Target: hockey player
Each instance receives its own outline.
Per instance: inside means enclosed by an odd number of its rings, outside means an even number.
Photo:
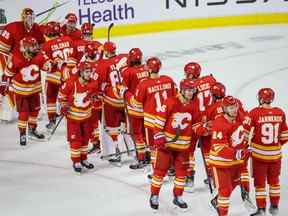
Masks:
[[[11,52],[13,56],[14,52],[20,52],[20,41],[25,37],[34,37],[38,43],[39,44],[45,43],[45,39],[43,34],[38,24],[34,22],[35,18],[35,16],[34,11],[30,8],[24,8],[22,11],[21,15],[22,21],[18,21],[7,24],[2,32],[0,36],[0,52],[5,54],[9,56]]]
[[[222,100],[225,96],[226,94],[226,90],[225,86],[221,83],[220,82],[216,82],[211,88],[212,98],[213,96],[213,101],[212,105],[208,106],[205,110],[205,114],[204,114],[206,122],[210,125],[212,126],[212,122],[219,116],[222,115],[223,111],[222,106]],[[205,184],[208,184],[211,179],[212,181],[212,172],[211,167],[210,167],[208,162],[209,160],[209,156],[210,148],[203,148],[203,152],[208,173],[207,173],[208,178],[206,179],[204,181]],[[210,135],[206,137],[206,139],[211,140],[211,135]],[[210,178],[209,180],[208,179],[209,178]]]
[[[100,73],[99,67],[99,63],[101,60],[100,55],[101,57],[102,50],[99,50],[99,47],[97,43],[94,43],[94,41],[91,41],[86,44],[84,56],[82,57],[81,61],[85,61],[91,63],[93,68],[92,78],[91,79],[96,82],[98,83],[98,92],[97,96],[94,97],[92,101],[92,114],[90,119],[91,121],[91,125],[92,131],[90,139],[90,143],[92,144],[92,148],[88,150],[88,154],[94,153],[98,153],[102,150],[100,148],[99,131],[100,133],[99,120],[101,123],[102,109],[102,105],[103,107],[102,101],[103,93],[101,87],[102,82],[103,84],[103,78],[104,80],[103,74]]]
[[[72,40],[80,40],[81,38],[81,31],[76,27],[77,25],[77,18],[76,14],[72,13],[68,13],[65,17],[64,24],[61,29],[61,34],[65,36],[69,36]]]
[[[143,57],[142,51],[138,48],[133,48],[129,51],[128,60],[128,67],[124,70],[122,74],[123,78],[123,83],[126,89],[125,94],[125,98],[128,115],[131,131],[134,137],[136,148],[137,163],[128,166],[132,169],[140,169],[144,167],[148,161],[145,157],[145,148],[146,144],[145,137],[144,122],[143,115],[133,109],[133,105],[129,104],[130,99],[135,95],[136,88],[140,81],[146,78],[148,78],[149,74],[147,70],[146,71],[143,63],[142,65],[142,55]]]
[[[97,92],[98,85],[91,81],[91,76],[93,68],[91,64],[87,62],[81,62],[77,67],[79,73],[79,77],[74,79],[72,78],[66,82],[62,85],[59,94],[59,100],[61,104],[61,113],[66,116],[67,122],[67,139],[70,144],[71,157],[73,164],[73,168],[75,172],[80,173],[82,172],[82,168],[93,169],[94,165],[88,162],[87,158],[88,146],[88,142],[90,137],[91,129],[90,123],[91,111],[91,99]]]
[[[211,150],[209,156],[209,163],[212,167],[214,180],[218,193],[217,197],[217,208],[219,216],[227,216],[228,214],[230,196],[235,187],[240,184],[240,172],[241,168],[250,155],[250,151],[247,147],[247,142],[245,142],[245,136],[242,122],[245,118],[238,112],[239,108],[239,104],[235,98],[231,96],[227,96],[223,98],[222,103],[223,114],[214,120],[212,128]]]
[[[256,193],[256,201],[258,209],[255,213],[251,214],[251,216],[261,216],[266,215],[266,181],[268,181],[270,202],[269,213],[273,215],[278,215],[279,210],[280,192],[280,180],[279,180],[281,169],[281,146],[288,141],[288,131],[285,114],[283,110],[277,107],[273,107],[271,104],[274,100],[275,92],[270,88],[263,88],[258,91],[258,98],[259,106],[253,109],[249,112],[249,116],[245,121],[245,128],[248,135],[250,130],[254,131],[251,142],[252,152],[252,162],[254,182]]]
[[[185,77],[189,79],[194,80],[197,84],[197,96],[195,99],[195,106],[197,106],[199,111],[202,113],[203,117],[202,121],[204,122],[206,121],[204,113],[205,113],[206,108],[212,104],[213,100],[211,92],[211,88],[214,83],[216,82],[215,78],[211,75],[205,76],[200,77],[201,73],[201,67],[199,63],[195,62],[188,62],[184,67],[184,69]],[[195,169],[195,158],[190,155],[188,172],[188,176],[186,180],[187,181],[186,183],[187,187],[185,188],[193,187],[194,183]],[[210,140],[209,136],[203,136],[198,140],[199,144],[199,147],[201,147],[203,152],[208,153],[210,150]],[[204,180],[205,183],[208,180]]]
[[[174,197],[173,203],[181,208],[188,208],[187,203],[182,198],[183,191],[185,183],[185,179],[187,167],[186,167],[190,151],[194,153],[196,143],[195,138],[196,134],[201,135],[207,132],[207,129],[197,122],[200,113],[195,110],[195,106],[193,106],[192,98],[197,92],[196,84],[193,80],[185,79],[180,82],[180,95],[169,97],[163,104],[162,109],[159,109],[155,120],[154,135],[154,142],[156,149],[156,157],[152,181],[151,184],[151,190],[150,205],[152,209],[158,209],[159,203],[159,194],[163,179],[172,163],[175,169],[174,190],[173,189]],[[173,140],[177,133],[179,129],[177,140]]]
[[[116,44],[110,41],[104,43],[104,53],[105,59],[99,62],[99,73],[103,75],[103,99],[104,105],[103,103],[104,120],[105,120],[104,124],[107,131],[113,141],[113,147],[117,153],[118,145],[118,140],[117,138],[120,133],[121,122],[125,122],[124,106],[124,102],[123,98],[119,93],[118,85],[122,83],[121,70],[127,66],[128,54],[116,54]],[[115,162],[119,163],[122,159],[117,155],[109,160],[111,162]]]
[[[74,43],[74,45],[77,51],[77,59],[79,59],[81,60],[85,52],[85,48],[87,44],[93,42],[97,48],[98,50],[97,55],[95,58],[97,57],[97,60],[102,58],[103,54],[103,46],[100,42],[96,41],[93,41],[93,29],[94,25],[89,23],[83,23],[81,27],[81,33],[82,35],[80,40],[76,40]]]
[[[165,106],[163,105],[164,101],[171,97],[176,95],[177,91],[174,81],[168,76],[164,75],[159,75],[160,70],[161,66],[161,61],[156,57],[150,57],[146,62],[147,71],[149,72],[149,78],[143,80],[138,84],[136,89],[135,94],[131,102],[135,108],[133,110],[138,112],[140,116],[143,115],[144,117],[144,125],[147,145],[149,146],[151,153],[151,160],[152,168],[154,165],[155,155],[154,136],[154,132],[153,132],[156,113],[164,109]]]
[[[46,61],[46,59],[41,55],[36,55],[39,51],[39,45],[36,39],[32,37],[24,37],[20,42],[20,53],[15,53],[5,72],[3,79],[6,83],[6,87],[5,89],[1,88],[2,94],[7,88],[10,85],[11,90],[15,95],[16,108],[18,113],[18,126],[20,134],[20,145],[26,145],[27,141],[26,134],[27,121],[28,123],[28,133],[30,137],[40,139],[44,139],[44,135],[39,133],[36,129],[37,125],[37,118],[40,108],[40,97],[39,93],[41,92],[41,75],[40,70]]]
[[[76,51],[74,47],[73,42],[71,38],[67,36],[60,36],[60,24],[56,22],[49,22],[46,26],[46,30],[48,37],[49,35],[50,40],[43,45],[42,49],[42,53],[50,58],[51,64],[51,69],[47,72],[46,77],[46,89],[47,107],[49,123],[46,125],[47,129],[51,129],[55,126],[57,114],[56,105],[59,88],[62,83],[69,79],[70,76],[74,76],[77,70],[73,69],[77,61],[76,57],[77,57]]]

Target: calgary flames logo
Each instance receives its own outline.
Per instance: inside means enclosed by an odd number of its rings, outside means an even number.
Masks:
[[[188,128],[188,126],[192,119],[192,117],[190,113],[175,113],[173,116],[172,127],[175,128],[180,127],[181,130],[185,129],[187,126]]]
[[[75,106],[79,107],[84,108],[88,106],[89,106],[90,102],[89,100],[85,101],[85,100],[87,96],[87,92],[83,92],[85,93],[75,93],[74,96],[74,102]]]

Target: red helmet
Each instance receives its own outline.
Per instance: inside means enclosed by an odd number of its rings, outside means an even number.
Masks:
[[[93,68],[92,64],[89,62],[83,61],[85,62],[80,62],[78,65],[78,69],[80,72],[80,73],[84,71],[89,70],[91,73],[93,69]]]
[[[133,48],[129,51],[128,60],[129,58],[129,62],[141,62],[142,60],[142,55],[143,57],[142,51],[138,48]]]
[[[160,69],[162,64],[160,60],[158,60],[160,59],[156,57],[153,57],[149,58],[146,62],[146,64],[147,68],[151,70],[152,72],[157,73],[158,73]]]
[[[30,8],[24,8],[22,11],[21,15],[23,23],[24,22],[28,28],[32,28],[33,24],[34,24],[35,16],[34,11]]]
[[[222,105],[224,107],[235,105],[237,104],[237,101],[234,97],[230,96],[226,96],[223,98]]]
[[[104,43],[104,51],[108,52],[109,53],[114,53],[116,50],[116,44],[110,41],[108,41]]]
[[[32,54],[32,55],[37,53],[39,50],[39,45],[37,41],[34,37],[28,36],[29,37],[24,37],[20,42],[20,50],[22,53],[27,52],[28,54]]]
[[[260,102],[261,103],[268,103],[268,104],[272,102],[274,99],[275,95],[274,91],[270,88],[263,88],[259,90],[258,93],[258,99]]]
[[[192,74],[194,78],[198,78],[200,75],[201,71],[201,67],[198,63],[194,62],[189,62],[191,63],[186,64],[184,68],[185,75],[186,74]]]
[[[94,25],[90,23],[86,22],[88,23],[83,23],[81,27],[81,30],[82,34],[91,34],[92,36],[93,32],[93,27]]]
[[[77,17],[75,13],[68,13],[65,17],[66,23],[75,23],[76,25],[77,21]]]
[[[51,21],[47,23],[45,27],[45,33],[48,37],[49,36],[52,35],[50,36],[60,35],[60,24],[59,22]]]
[[[181,79],[180,86],[180,90],[191,89],[196,89],[197,91],[197,86],[196,82],[190,79],[183,79],[182,81]]]
[[[88,42],[90,43],[87,43],[85,47],[85,51],[88,55],[88,56],[92,57],[90,56],[95,56],[98,52],[98,48],[97,44],[93,42]]]
[[[225,87],[222,83],[218,82],[216,82],[211,88],[212,95],[218,98],[222,98],[224,97],[226,93],[226,89]]]

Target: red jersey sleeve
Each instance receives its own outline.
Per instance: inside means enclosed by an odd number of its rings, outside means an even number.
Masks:
[[[283,111],[283,121],[280,127],[281,128],[280,132],[281,130],[280,135],[280,142],[282,145],[288,142],[288,129],[286,121],[286,117]]]
[[[12,22],[11,24],[7,24],[2,32],[0,36],[0,51],[8,55],[10,51],[14,44],[14,40],[13,33],[15,30],[15,26]]]

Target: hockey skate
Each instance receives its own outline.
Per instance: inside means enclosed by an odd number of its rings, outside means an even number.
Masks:
[[[28,134],[29,138],[31,138],[33,140],[39,141],[43,141],[45,140],[45,136],[37,131],[36,128],[29,128],[28,130]]]
[[[217,190],[213,190],[215,191],[211,194],[210,203],[211,209],[212,207],[214,211],[218,213],[218,204],[217,202],[218,194]]]
[[[271,205],[269,209],[269,213],[273,216],[275,216],[279,214],[279,210],[278,206]]]
[[[189,193],[193,193],[194,189],[194,177],[195,173],[194,170],[191,176],[187,176],[185,182],[185,184],[184,191]]]
[[[173,181],[173,180],[175,176],[175,171],[174,167],[170,167],[168,170],[167,174],[169,181]]]
[[[87,160],[83,160],[82,162],[81,160],[81,165],[87,169],[89,170],[94,168],[94,165],[93,164],[88,162]]]
[[[175,196],[173,200],[173,204],[174,204],[180,208],[183,209],[183,210],[188,208],[188,206],[186,202],[182,199],[182,196]]]
[[[133,164],[131,164],[130,163],[129,168],[135,170],[136,169],[140,169],[144,168],[147,164],[144,162],[146,161],[140,160],[138,161],[137,161]]]
[[[252,212],[256,210],[257,208],[253,203],[250,198],[249,196],[249,192],[247,192],[242,186],[241,188],[241,196],[244,206],[247,210],[248,212]]]
[[[118,167],[121,167],[122,166],[121,161],[121,155],[116,155],[114,156],[109,159],[108,158],[109,163]]]
[[[46,128],[49,130],[51,130],[55,127],[56,123],[56,118],[52,118],[49,122],[50,123],[46,124]]]
[[[81,174],[82,170],[82,168],[81,163],[77,162],[75,163],[73,163],[73,167],[74,171],[78,174]]]
[[[20,134],[20,145],[22,146],[26,146],[27,145],[27,141],[26,134]]]
[[[154,210],[158,210],[159,206],[159,196],[157,195],[151,195],[150,200],[150,207]]]
[[[256,212],[249,215],[252,216],[265,216],[265,209],[263,208],[258,208]]]
[[[94,153],[98,154],[102,152],[101,151],[100,144],[93,144],[91,149],[88,150],[88,154],[93,154]]]

